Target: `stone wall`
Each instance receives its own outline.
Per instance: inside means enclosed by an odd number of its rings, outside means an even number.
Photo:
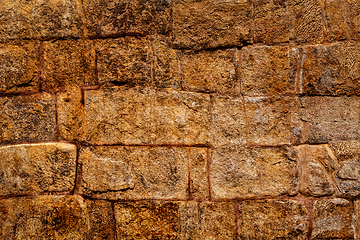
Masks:
[[[360,239],[360,26],[360,0],[58,0],[1,0],[0,9],[0,239],[285,239]]]

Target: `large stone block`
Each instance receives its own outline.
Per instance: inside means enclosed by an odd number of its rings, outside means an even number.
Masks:
[[[83,36],[83,16],[81,2],[80,0],[51,0],[47,1],[41,0],[3,0],[0,9],[0,39],[39,38],[54,38],[77,37]]]
[[[302,69],[300,77],[300,93],[304,93],[310,95],[341,95],[346,94],[351,95],[355,94],[359,96],[360,92],[359,74],[360,76],[360,44],[355,42],[351,43],[344,42],[346,43],[339,43],[328,46],[317,46],[307,47],[303,49],[302,60]]]
[[[52,88],[65,87],[77,85],[79,86],[94,85],[96,84],[94,73],[95,63],[95,48],[93,43],[89,40],[61,40],[57,41],[53,41],[45,42],[44,47],[44,82],[41,84],[46,88]]]
[[[324,18],[327,34],[327,39],[330,41],[338,41],[347,39],[346,32],[344,19],[345,13],[344,4],[342,1],[334,0],[324,0],[323,3]]]
[[[212,196],[214,199],[231,198],[242,198],[264,196],[277,196],[287,194],[296,194],[297,190],[297,162],[290,157],[286,149],[280,148],[255,148],[233,147],[225,147],[223,148],[216,148],[211,152],[210,176]]]
[[[87,225],[87,213],[86,204],[81,197],[76,195],[74,196],[43,196],[31,197],[13,198],[4,200],[0,200],[0,239],[38,239],[43,240],[68,239],[81,240],[86,239],[86,234],[88,230]]]
[[[304,132],[307,136],[307,140],[311,143],[321,143],[333,140],[343,140],[360,139],[359,110],[359,97],[306,97],[301,99],[301,119],[306,122],[306,128]]]
[[[49,94],[45,93],[43,94],[39,94],[27,96],[8,97],[0,98],[0,144],[15,143],[28,142],[51,141],[55,139],[55,103],[53,97]]]
[[[175,0],[173,8],[173,21],[172,40],[175,47],[180,48],[195,48],[193,49],[210,48],[236,46],[242,46],[244,42],[251,42],[251,37],[252,6],[251,1],[245,0],[240,1],[232,0],[225,1],[215,0],[207,0],[203,1],[191,0]]]
[[[314,223],[311,239],[354,239],[354,207],[353,203],[347,200],[343,199],[328,199],[326,200],[319,200],[315,202],[313,210]]]
[[[23,41],[21,42],[0,43],[0,93],[28,91],[38,90],[38,67],[39,49],[40,43],[37,41]]]
[[[130,89],[122,92],[121,89],[115,88],[108,90],[85,91],[85,140],[91,143],[100,143],[153,144],[207,144],[209,141],[209,107],[210,97],[206,94],[190,93],[171,91],[163,92],[146,89],[139,90],[135,89]]]
[[[239,225],[238,230],[240,239],[299,239],[303,240],[308,239],[307,236],[309,221],[306,207],[304,203],[291,200],[265,200],[263,201],[251,201],[241,202],[239,208]]]
[[[170,2],[166,0],[117,0],[113,1],[107,0],[84,0],[84,9],[87,20],[87,27],[89,36],[93,37],[116,36],[127,34],[136,34],[145,35],[157,33],[160,34],[166,34],[169,32],[170,22]]]
[[[360,2],[357,0],[347,0],[348,12],[348,23],[351,36],[354,40],[360,40]]]
[[[158,147],[154,148],[146,147],[97,147],[82,149],[80,155],[80,162],[82,165],[82,175],[81,192],[87,196],[94,198],[111,199],[186,199],[188,196],[188,163],[189,149],[183,148],[174,148]]]
[[[296,81],[297,61],[299,57],[298,49],[285,47],[275,47],[263,46],[261,47],[246,47],[242,49],[241,66],[242,71],[241,76],[242,80],[241,85],[241,91],[244,95],[283,94],[293,94],[296,90]]]
[[[76,149],[75,145],[60,143],[43,143],[39,144],[31,144],[15,145],[0,147],[0,195],[37,193],[48,192],[61,192],[73,190],[75,182],[76,158]]]

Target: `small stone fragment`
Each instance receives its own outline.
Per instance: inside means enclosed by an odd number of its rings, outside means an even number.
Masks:
[[[338,41],[345,40],[346,38],[346,32],[344,18],[345,13],[342,1],[336,0],[325,0],[323,4],[324,4],[324,12],[325,24],[327,31],[327,36],[330,41]]]
[[[239,208],[239,223],[238,231],[240,239],[294,239],[303,240],[307,239],[308,224],[308,215],[306,207],[304,203],[291,200],[265,200],[263,201],[249,201],[241,202]]]
[[[208,175],[207,170],[208,163],[207,156],[207,148],[190,148],[190,192],[193,198],[198,200],[202,200],[210,198],[209,197]]]

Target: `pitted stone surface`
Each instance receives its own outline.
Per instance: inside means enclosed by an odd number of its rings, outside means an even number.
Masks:
[[[208,148],[190,148],[190,160],[189,158],[190,164],[190,193],[194,199],[200,200],[209,199],[208,169],[207,171],[208,163]]]
[[[346,11],[344,5],[341,1],[333,0],[327,0],[323,2],[324,6],[323,5],[324,11],[324,16],[325,24],[327,32],[327,38],[331,41],[337,41],[344,40],[347,38],[344,19],[345,19],[345,13]]]

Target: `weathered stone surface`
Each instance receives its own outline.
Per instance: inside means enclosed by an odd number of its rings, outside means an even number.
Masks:
[[[288,0],[254,0],[254,10],[255,30],[254,32],[255,36],[254,42],[274,43],[278,43],[285,42],[289,41],[290,37],[290,15],[287,8],[288,8],[289,2]]]
[[[198,239],[196,235],[197,225],[197,206],[196,202],[172,202],[147,201],[149,202],[141,201],[139,202],[115,203],[115,214],[117,226],[117,235],[118,239],[178,239],[182,240],[189,239]]]
[[[46,93],[44,94],[39,94],[28,96],[8,97],[0,98],[0,144],[13,143],[27,142],[50,141],[55,139],[55,105],[54,100],[51,95]]]
[[[306,122],[306,128],[305,132],[310,143],[318,143],[327,142],[333,140],[345,140],[358,139],[360,138],[359,111],[359,97],[305,97],[301,99],[301,119]]]
[[[22,42],[0,43],[0,93],[5,92],[18,92],[30,90],[38,90],[38,59],[39,47],[40,45],[38,41],[24,41]]]
[[[353,203],[347,200],[343,199],[330,199],[326,200],[319,200],[315,202],[313,211],[314,223],[311,239],[354,239],[354,228],[353,223],[354,215],[354,208]]]
[[[96,45],[96,53],[98,57],[98,71],[100,84],[122,86],[126,85],[131,87],[137,85],[144,86],[148,86],[152,85],[151,72],[152,58],[149,40],[145,38],[138,39],[133,37],[126,37],[119,39],[113,39],[97,40]]]
[[[49,38],[72,37],[79,37],[83,35],[83,26],[81,4],[81,0],[52,0],[48,1],[40,0],[19,0],[15,1],[11,0],[4,0],[0,7],[0,39],[34,38]]]
[[[181,83],[182,89],[189,91],[211,92],[215,92],[227,94],[235,93],[240,94],[240,82],[236,70],[236,61],[235,57],[236,49],[230,49],[228,50],[202,51],[197,53],[190,51],[185,52],[182,63],[183,67],[183,80]]]
[[[208,148],[190,148],[190,160],[189,158],[190,164],[190,192],[191,196],[195,199],[200,200],[208,199],[209,197],[208,174],[207,170],[208,162],[207,155]]]
[[[245,104],[248,128],[248,142],[251,144],[256,144],[273,145],[299,143],[301,136],[301,127],[299,115],[299,102],[298,98],[288,97],[245,97]]]
[[[357,0],[347,0],[348,8],[348,12],[349,18],[348,23],[351,35],[354,40],[360,40],[360,2]]]
[[[44,58],[45,62],[44,71],[44,78],[43,87],[48,88],[54,88],[80,85],[78,86],[87,85],[93,85],[96,83],[94,74],[95,62],[95,48],[93,43],[89,40],[61,40],[57,41],[53,41],[45,42]]]
[[[339,43],[328,46],[318,46],[308,47],[303,49],[302,64],[302,69],[300,77],[300,93],[304,93],[310,95],[325,95],[360,94],[360,85],[359,81],[360,69],[360,43],[346,43]]]
[[[79,240],[86,239],[87,226],[86,213],[86,205],[83,199],[79,196],[48,196],[26,197],[0,200],[0,238],[5,239],[31,239],[50,240],[70,239]]]
[[[309,221],[305,204],[303,203],[291,200],[266,200],[264,201],[251,201],[241,202],[239,208],[239,225],[238,230],[240,239],[299,239],[303,240],[307,239],[308,221]]]
[[[178,89],[180,84],[181,76],[181,66],[180,64],[181,52],[177,50],[172,49],[169,42],[168,38],[161,36],[152,36],[151,40],[151,44],[154,54],[154,85],[158,88],[167,88]]]
[[[291,159],[288,155],[287,149],[279,148],[254,148],[232,147],[226,147],[222,148],[215,148],[211,154],[210,176],[212,197],[216,199],[229,198],[241,198],[259,196],[276,196],[286,194],[296,194],[297,180],[297,162]]]
[[[15,145],[0,147],[0,195],[37,193],[46,192],[59,192],[70,191],[73,189],[75,181],[76,157],[76,149],[75,145],[60,143],[42,143],[40,144],[31,144]]]
[[[113,218],[113,214],[112,207],[110,202],[104,201],[85,200],[88,209],[88,213],[90,226],[90,230],[87,231],[87,238],[85,239],[98,240],[106,239],[109,240],[116,240],[115,233],[115,219]]]
[[[319,0],[294,0],[292,3],[292,19],[294,26],[294,40],[299,43],[318,43],[324,41],[324,27],[322,23],[322,11]]]
[[[154,148],[144,147],[96,147],[82,149],[80,155],[80,161],[82,165],[82,175],[81,192],[93,198],[120,199],[187,199],[188,177],[188,165],[189,149],[183,148],[174,148],[158,147]]]
[[[243,100],[241,97],[214,96],[213,100],[212,119],[211,133],[213,145],[217,146],[219,145],[234,144],[243,145],[246,143],[247,131],[245,108]]]
[[[137,34],[144,35],[157,33],[160,34],[167,34],[170,26],[170,2],[166,0],[117,0],[113,1],[103,0],[84,0],[84,8],[87,20],[87,28],[91,37],[108,36],[113,36],[127,34]]]
[[[251,42],[251,33],[250,28],[252,17],[252,9],[251,2],[246,0],[239,1],[231,0],[227,1],[213,0],[198,1],[196,0],[175,0],[173,8],[173,21],[172,40],[175,47],[182,48],[193,48],[197,49],[206,48],[226,47],[231,46],[241,46],[245,42]]]
[[[186,144],[207,144],[209,141],[209,96],[206,94],[188,93],[171,91],[163,92],[146,89],[139,90],[135,89],[130,89],[122,92],[121,89],[114,88],[109,90],[85,91],[85,106],[86,110],[85,123],[85,133],[86,141],[93,143],[126,143],[130,144],[153,143],[162,144],[173,143],[177,144],[181,143]]]
[[[335,0],[325,0],[323,3],[325,24],[327,32],[327,37],[329,41],[338,41],[346,39],[346,32],[344,18],[345,13],[344,9],[343,4],[341,1]]]
[[[242,70],[241,75],[242,81],[241,85],[242,87],[241,92],[245,95],[279,94],[288,94],[295,93],[296,87],[296,76],[297,66],[296,61],[298,58],[298,50],[293,48],[283,47],[272,47],[266,46],[264,47],[246,47],[242,49],[241,66]]]
[[[235,223],[234,206],[232,202],[201,202],[199,208],[199,239],[235,239]]]

